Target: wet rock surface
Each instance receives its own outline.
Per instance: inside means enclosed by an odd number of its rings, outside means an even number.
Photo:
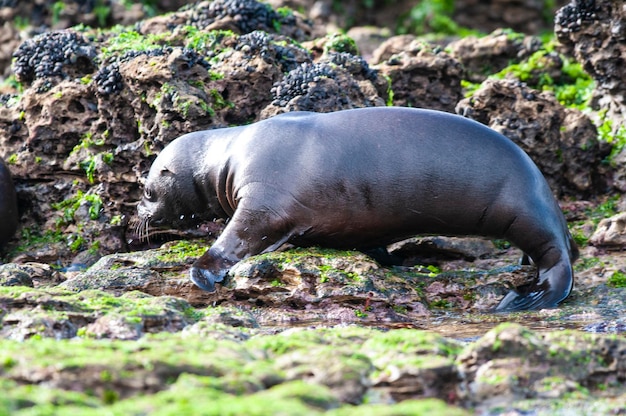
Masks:
[[[406,2],[344,2],[340,12],[328,2],[293,1],[267,4],[249,0],[218,0],[193,3],[168,1],[141,3],[75,1],[55,10],[54,2],[0,2],[1,73],[10,79],[0,87],[0,150],[15,179],[21,217],[19,231],[5,249],[0,281],[0,413],[111,414],[260,414],[385,414],[619,414],[624,412],[626,276],[622,163],[620,149],[621,10],[614,1],[570,2],[556,14],[557,48],[545,45],[535,34],[545,23],[539,2],[474,2],[458,2],[454,14],[466,27],[522,29],[526,34],[499,29],[483,36],[425,38],[405,33],[409,26],[419,35],[416,21],[398,23],[393,16],[418,10]],[[141,196],[143,179],[155,155],[174,138],[190,131],[251,123],[289,110],[326,111],[381,105],[419,106],[463,114],[504,133],[529,153],[546,176],[581,247],[573,295],[558,309],[504,315],[491,312],[507,291],[534,278],[534,267],[517,265],[521,253],[506,242],[421,236],[388,247],[400,266],[386,266],[359,252],[287,248],[239,262],[214,294],[199,290],[188,279],[188,267],[211,243],[224,224],[218,220],[189,229],[150,229],[149,240],[138,241],[134,208]],[[354,40],[331,29],[351,27],[348,17],[387,27]],[[596,82],[592,107],[586,107],[582,92],[590,76],[571,68],[577,60]],[[13,17],[33,14],[27,29],[15,27]],[[69,27],[79,22],[105,29]]]

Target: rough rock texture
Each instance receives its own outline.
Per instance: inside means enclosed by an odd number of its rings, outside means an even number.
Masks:
[[[590,239],[590,243],[599,246],[606,246],[610,248],[614,248],[621,249],[626,247],[626,213],[623,212],[617,215],[604,219],[600,221],[596,230]]]
[[[606,112],[605,118],[610,122],[611,136],[621,140],[626,134],[626,125],[624,121],[626,113],[626,76],[623,70],[626,60],[626,10],[621,1],[605,0],[601,1],[572,1],[557,12],[555,19],[555,32],[564,52],[574,57],[593,78],[597,82],[593,102],[593,106]],[[614,159],[616,170],[614,177],[614,186],[622,192],[626,191],[626,173],[625,168],[626,153],[623,149]]]
[[[364,26],[382,26],[394,28],[406,26],[411,19],[411,9],[416,16],[426,13],[434,14],[432,4],[427,3],[424,8],[418,3],[411,1],[389,1],[377,0],[365,2],[357,0],[350,0],[338,2],[330,0],[270,0],[269,3],[276,7],[283,5],[287,5],[295,10],[307,10],[311,18],[319,24],[331,29],[351,27],[357,22]],[[538,34],[543,30],[550,29],[552,25],[551,17],[555,11],[549,8],[565,4],[567,0],[558,0],[554,2],[546,2],[538,0],[455,0],[450,15],[455,22],[462,26],[485,32],[489,32],[498,28],[507,27],[530,34]],[[448,2],[437,2],[444,5]]]
[[[483,404],[478,408],[506,406],[513,400],[521,398],[537,398],[558,397],[582,387],[593,389],[598,388],[598,378],[605,379],[623,380],[626,375],[626,363],[623,358],[626,352],[623,338],[609,338],[597,339],[592,336],[581,337],[574,342],[567,333],[552,333],[544,335],[535,334],[519,326],[501,326],[499,330],[490,332],[477,342],[465,349],[458,357],[459,370],[465,377],[464,398]]]
[[[601,181],[599,170],[601,155],[592,122],[581,112],[563,107],[550,93],[540,92],[527,87],[524,83],[511,79],[500,80],[489,79],[470,97],[459,102],[455,110],[459,113],[476,120],[507,136],[528,153],[538,166],[556,194],[579,194],[586,195],[594,193]],[[576,134],[580,129],[587,130],[587,134]]]
[[[524,64],[537,47],[535,39],[505,30],[468,41],[426,43],[411,35],[391,38],[368,60],[358,43],[342,35],[322,36],[329,27],[313,23],[334,20],[333,4],[386,20],[417,5],[413,2],[295,1],[298,14],[250,0],[220,0],[191,3],[171,14],[146,18],[148,11],[136,1],[124,17],[133,27],[94,31],[83,27],[67,30],[15,29],[13,12],[45,6],[37,21],[50,28],[55,13],[70,22],[97,20],[108,1],[36,2],[0,1],[2,51],[16,56],[12,67],[22,89],[12,79],[0,89],[0,151],[16,177],[22,227],[5,254],[10,262],[0,267],[0,414],[104,412],[114,414],[161,413],[270,414],[510,414],[533,413],[618,414],[624,411],[624,331],[626,251],[607,251],[602,244],[622,238],[621,217],[600,225],[605,237],[591,239],[595,246],[586,244],[600,219],[615,213],[616,199],[604,193],[620,178],[610,176],[611,163],[599,163],[611,150],[597,142],[598,132],[587,116],[559,105],[549,92],[539,92],[515,80],[486,80],[472,97],[462,101],[467,80],[480,80],[509,61]],[[521,253],[503,241],[461,240],[431,236],[393,245],[392,253],[404,259],[404,266],[384,267],[363,254],[321,250],[290,250],[258,256],[239,263],[215,293],[202,292],[188,280],[188,268],[223,228],[223,222],[210,222],[190,230],[151,229],[148,241],[138,242],[132,221],[144,176],[156,154],[176,136],[194,130],[249,123],[288,110],[325,111],[384,104],[421,106],[461,112],[503,132],[525,147],[547,174],[576,238],[582,244],[573,294],[558,309],[509,315],[488,313],[509,289],[533,279],[534,267],[516,265]],[[526,75],[530,86],[546,78],[572,86],[565,58],[547,50]],[[478,26],[494,17],[480,9],[485,2],[457,1],[456,6]],[[501,14],[539,27],[537,2],[528,0],[519,15]],[[509,325],[481,335],[506,320],[532,326],[537,332]],[[606,336],[560,331],[563,327],[616,335]],[[380,41],[390,34],[375,31],[363,38]],[[157,7],[173,11],[178,2],[160,1]],[[351,26],[344,13],[334,21]],[[558,334],[543,333],[548,328],[559,328]]]
[[[626,54],[626,33],[624,29],[626,22],[626,10],[623,6],[623,2],[618,0],[600,0],[596,1],[573,1],[558,10],[555,19],[555,33],[565,53],[575,57],[577,61],[581,63],[586,71],[595,79],[597,92],[596,97],[597,105],[609,111],[609,117],[616,121],[615,130],[624,124],[626,101],[626,75],[623,70]]]
[[[60,2],[53,0],[7,0],[0,3],[0,76],[6,77],[10,75],[11,54],[24,40],[51,29],[62,29],[81,24],[93,27],[106,27],[115,24],[130,25],[158,11],[162,12],[175,10],[188,2],[179,0],[164,0],[151,2],[151,8],[139,2],[130,3],[117,0],[101,0],[97,1],[73,0]]]
[[[531,34],[537,34],[546,28],[550,27],[550,17],[554,12],[547,7],[547,2],[539,0],[520,1],[516,0],[490,0],[486,1],[472,0],[462,0],[455,2],[453,18],[459,25],[472,28],[486,32],[490,32],[499,28],[506,27],[514,30]],[[564,4],[566,0],[556,0],[553,5]]]
[[[393,55],[375,67],[390,80],[390,87],[393,92],[392,101],[393,105],[413,107],[425,107],[444,111],[453,112],[457,102],[462,98],[461,80],[464,75],[464,70],[460,63],[440,48],[418,41],[413,41],[398,54]]]
[[[486,36],[481,37],[471,36],[464,37],[448,44],[446,48],[453,57],[459,60],[467,72],[467,79],[473,82],[482,82],[489,75],[499,71],[515,62],[519,62],[528,57],[542,46],[541,42],[537,37],[524,35],[505,30],[499,29]]]

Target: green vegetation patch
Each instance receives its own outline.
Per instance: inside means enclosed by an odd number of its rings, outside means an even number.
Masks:
[[[349,36],[345,34],[339,33],[335,33],[328,36],[328,40],[324,46],[324,54],[332,51],[336,52],[345,53],[349,53],[353,55],[359,55],[359,50],[357,45],[355,41]]]
[[[90,220],[96,220],[100,218],[100,215],[103,209],[103,203],[99,195],[88,193],[78,190],[75,196],[57,203],[52,204],[52,208],[53,208],[61,212],[61,214],[57,219],[57,226],[66,225],[75,221],[75,215],[78,209],[84,204],[88,206],[88,212]]]
[[[446,357],[453,357],[459,354],[463,347],[462,344],[450,339],[447,339],[435,333],[424,331],[418,331],[407,329],[400,329],[392,331],[379,333],[364,342],[362,347],[363,351],[376,354],[384,354],[391,350],[395,350],[404,354],[415,355],[430,355],[434,354]]]
[[[590,99],[595,86],[593,79],[584,71],[579,63],[574,62],[565,56],[556,52],[554,43],[551,41],[544,44],[542,48],[520,63],[512,64],[493,76],[499,79],[512,76],[526,83],[533,88],[544,91],[553,91],[558,101],[564,106],[581,109],[586,108]],[[559,77],[555,79],[549,73],[555,73],[554,69],[560,70]],[[556,62],[561,62],[560,68],[554,67]]]
[[[595,207],[586,209],[585,212],[585,216],[593,222],[595,228],[602,219],[608,218],[617,214],[618,212],[619,195],[615,195],[609,197],[603,202]]]
[[[100,290],[84,290],[77,293],[59,288],[37,289],[18,286],[0,287],[0,297],[8,299],[27,299],[29,304],[38,306],[31,314],[46,316],[54,320],[65,319],[72,313],[75,320],[83,325],[103,316],[113,316],[118,317],[129,323],[140,323],[158,317],[168,316],[172,319],[177,319],[187,324],[195,323],[204,317],[204,312],[194,308],[182,299],[168,296],[153,297],[142,292],[128,292],[120,296],[116,296]],[[85,331],[85,327],[80,327],[78,331],[79,335],[88,335]],[[80,314],[85,319],[77,319]]]
[[[430,34],[467,36],[478,32],[459,26],[452,17],[455,9],[455,0],[425,0],[417,3],[408,13],[401,15],[398,21],[396,31],[399,34],[404,34],[425,35]]]
[[[607,284],[612,287],[619,288],[626,288],[626,274],[622,271],[616,271],[611,274],[607,281]]]
[[[612,144],[612,149],[610,154],[607,158],[606,162],[613,166],[617,165],[615,161],[616,156],[620,154],[626,144],[626,124],[622,124],[618,126],[614,126],[613,121],[607,117],[606,110],[602,110],[599,114],[599,122],[597,122],[598,136],[598,140]]]
[[[120,33],[108,39],[103,45],[101,55],[103,60],[113,56],[120,55],[130,51],[147,52],[151,50],[160,49],[168,44],[167,38],[172,34],[168,32],[157,34],[150,34],[144,35],[132,30],[123,29]]]
[[[197,242],[183,241],[178,241],[163,247],[165,250],[161,250],[157,256],[157,260],[164,262],[173,262],[177,263],[184,262],[190,258],[196,258],[202,256],[208,247]]]

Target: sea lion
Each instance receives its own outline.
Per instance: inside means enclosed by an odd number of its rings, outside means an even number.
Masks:
[[[7,243],[13,236],[18,226],[18,213],[16,192],[10,171],[1,157],[0,160],[0,247]]]
[[[176,224],[180,219],[194,216],[200,219],[229,218],[227,225],[215,242],[193,265],[190,271],[192,281],[203,290],[214,291],[214,283],[222,281],[232,265],[249,256],[275,250],[286,242],[298,246],[317,245],[342,249],[371,249],[419,234],[456,235],[475,235],[508,240],[533,260],[539,272],[532,283],[509,293],[497,307],[498,312],[554,307],[568,296],[573,286],[572,264],[578,253],[558,204],[540,171],[528,156],[508,138],[475,121],[456,115],[432,110],[389,107],[374,107],[326,113],[297,112],[287,113],[249,125],[190,133],[177,138],[162,151],[151,166],[138,212],[144,226],[166,222]]]

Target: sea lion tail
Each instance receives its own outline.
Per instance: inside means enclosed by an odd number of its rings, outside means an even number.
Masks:
[[[554,308],[569,295],[573,287],[573,270],[568,257],[564,257],[563,260],[551,267],[546,269],[539,268],[536,278],[533,282],[519,287],[507,294],[496,308],[496,312],[509,312],[525,310],[535,310],[547,308]]]

